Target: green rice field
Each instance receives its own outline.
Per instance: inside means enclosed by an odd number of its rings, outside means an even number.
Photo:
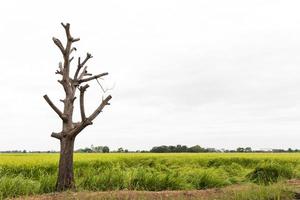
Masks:
[[[176,190],[197,190],[211,188],[221,188],[232,185],[241,184],[252,184],[258,187],[265,187],[277,185],[283,181],[291,179],[296,179],[300,177],[300,153],[169,153],[165,154],[137,153],[111,153],[107,154],[99,153],[76,153],[74,157],[75,161],[74,165],[74,169],[76,185],[78,191],[95,191],[130,190],[153,191]],[[14,197],[48,193],[54,192],[56,180],[59,154],[36,154],[26,153],[24,154],[0,154],[0,199]]]

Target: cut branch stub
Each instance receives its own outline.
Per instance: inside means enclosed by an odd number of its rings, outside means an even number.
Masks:
[[[72,40],[72,42],[76,42],[80,40],[80,38],[76,38]]]
[[[68,23],[66,24],[62,23],[60,24],[64,27],[68,41],[72,42],[76,42],[80,40],[80,38],[73,38],[70,33],[70,24]]]
[[[77,50],[74,46],[70,51],[70,55],[73,51],[77,51]]]
[[[79,88],[80,92],[80,106],[81,118],[83,122],[86,118],[85,112],[84,101],[84,94],[86,90],[89,86],[87,83],[86,85],[82,86]]]
[[[62,64],[63,63],[59,62],[59,70],[55,70],[57,71],[54,73],[59,74],[63,75],[63,69]]]
[[[64,56],[65,53],[65,50],[60,40],[54,37],[52,39],[53,41],[60,50]]]
[[[57,139],[62,139],[62,135],[59,133],[54,133],[54,131],[51,135],[51,137],[53,137]]]
[[[71,41],[74,39],[71,37],[70,30],[70,25],[68,22],[66,25],[63,23],[60,24],[64,27],[66,34],[67,38],[70,42]]]

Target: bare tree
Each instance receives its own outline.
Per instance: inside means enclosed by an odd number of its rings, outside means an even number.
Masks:
[[[78,58],[77,68],[73,77],[70,77],[70,66],[74,57],[71,57],[72,52],[77,50],[71,45],[81,39],[75,38],[71,36],[69,23],[65,24],[61,23],[65,31],[67,39],[65,47],[59,39],[53,37],[53,41],[62,53],[63,61],[59,63],[59,69],[55,72],[62,77],[58,82],[62,85],[65,92],[65,99],[61,100],[64,106],[63,112],[56,106],[54,104],[46,94],[44,98],[51,108],[55,111],[62,121],[62,131],[58,133],[52,133],[51,136],[59,140],[60,140],[60,155],[58,176],[56,186],[57,191],[62,191],[68,189],[75,189],[74,175],[73,170],[73,160],[74,142],[77,135],[86,127],[92,124],[93,120],[96,118],[106,105],[109,105],[109,102],[112,97],[110,95],[103,99],[100,104],[90,116],[86,116],[85,109],[84,98],[85,92],[89,86],[87,82],[106,76],[109,73],[102,73],[97,75],[93,75],[87,72],[86,62],[93,57],[89,52],[83,60]],[[81,122],[73,122],[73,118],[74,102],[76,98],[76,90],[79,89],[79,101],[81,118]]]

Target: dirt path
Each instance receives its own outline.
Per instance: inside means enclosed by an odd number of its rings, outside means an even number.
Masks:
[[[148,200],[157,200],[166,199],[170,200],[177,199],[199,199],[200,196],[202,200],[203,199],[211,199],[211,197],[218,197],[224,195],[224,189],[209,189],[205,190],[201,190],[181,191],[161,191],[157,192],[143,191],[122,191],[100,192],[79,192],[75,193],[71,192],[41,195],[30,197],[24,198],[18,198],[18,200],[22,199],[35,200],[88,200],[107,199],[130,200],[135,200],[139,199]]]
[[[28,200],[97,200],[99,199],[110,200],[114,199],[119,200],[172,200],[193,200],[200,199],[198,200],[227,199],[225,196],[232,195],[239,192],[247,192],[252,191],[253,185],[246,184],[248,185],[234,185],[218,189],[195,190],[187,191],[162,191],[158,192],[142,191],[125,191],[127,190],[120,191],[98,192],[82,191],[84,192],[74,192],[54,193],[50,194],[40,195],[29,197],[25,197],[14,199],[15,200],[27,199]],[[295,192],[299,192],[299,196],[295,195],[300,198],[300,180],[290,180],[285,183]]]

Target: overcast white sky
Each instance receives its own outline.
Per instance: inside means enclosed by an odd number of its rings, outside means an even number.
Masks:
[[[64,39],[64,32],[59,22],[70,22],[73,36],[81,38],[76,56],[83,56],[90,51],[94,57],[88,65],[91,72],[98,73],[107,71],[111,74],[105,83],[106,87],[110,87],[115,83],[111,105],[105,109],[95,121],[94,125],[85,129],[76,140],[76,148],[93,145],[107,145],[114,149],[122,147],[132,150],[139,149],[148,149],[154,145],[198,144],[205,147],[228,148],[235,148],[239,146],[250,146],[254,148],[300,148],[300,26],[299,1],[275,0],[264,1],[258,0],[244,1],[238,0],[180,1],[170,0],[132,1],[57,1],[17,1],[11,0],[0,3],[0,69],[1,73],[0,82],[1,95],[0,102],[0,150],[24,149],[31,150],[59,150],[58,140],[50,137],[51,132],[60,132],[61,122],[42,97],[46,93],[57,105],[62,106],[63,90],[57,82],[58,76],[54,74],[62,55],[50,39],[54,36]],[[87,92],[87,111],[91,113],[101,100],[100,87],[94,82]]]

